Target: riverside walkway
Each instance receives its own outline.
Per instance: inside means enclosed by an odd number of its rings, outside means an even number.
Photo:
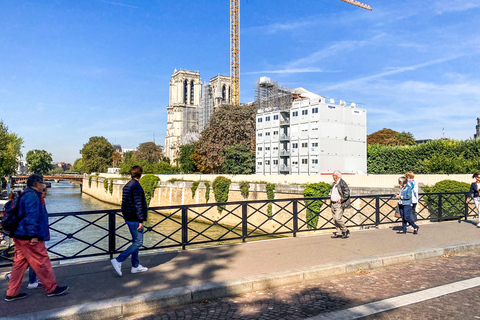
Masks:
[[[0,319],[106,319],[154,311],[161,314],[162,307],[201,301],[229,295],[239,294],[331,276],[354,272],[363,269],[377,268],[440,256],[447,253],[480,250],[480,229],[476,228],[477,219],[469,220],[422,224],[418,235],[409,234],[397,234],[393,228],[352,231],[349,239],[332,239],[328,234],[286,238],[204,248],[145,255],[141,256],[141,264],[151,269],[145,273],[131,275],[129,261],[123,263],[123,277],[117,276],[108,260],[73,264],[53,267],[60,285],[70,285],[70,289],[65,296],[47,298],[41,289],[26,290],[26,281],[21,288],[30,295],[25,299],[8,303],[1,300]],[[0,286],[4,294],[7,284],[2,280]],[[0,274],[5,274],[11,268],[2,268]]]

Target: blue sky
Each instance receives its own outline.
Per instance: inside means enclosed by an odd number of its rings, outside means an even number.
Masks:
[[[134,148],[156,136],[156,142],[163,145],[166,131],[169,80],[175,68],[199,71],[203,81],[220,74],[229,75],[229,0],[104,0],[60,0],[12,1],[2,0],[0,6],[0,117],[11,131],[24,138],[24,155],[31,149],[44,149],[51,153],[54,161],[72,162],[80,156],[79,151],[91,136],[103,136],[125,148]],[[364,0],[373,8],[372,12],[350,5],[339,0],[241,0],[241,102],[254,100],[254,81],[261,76],[268,76],[291,88],[302,87],[327,97],[363,103],[368,112],[367,132],[372,133],[384,127],[413,133],[416,139],[441,138],[443,127],[447,138],[468,139],[473,136],[477,119],[480,115],[480,0],[406,0],[398,1]]]

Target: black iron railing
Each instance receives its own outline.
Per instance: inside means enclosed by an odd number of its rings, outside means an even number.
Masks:
[[[222,203],[169,206],[150,208],[149,220],[145,225],[143,250],[155,250],[160,251],[204,245],[246,241],[255,239],[282,236],[297,236],[298,233],[334,229],[328,198],[295,198],[288,199],[245,201]],[[49,214],[51,239],[46,245],[53,260],[62,260],[88,258],[99,256],[112,257],[126,248],[132,239],[119,209],[93,211]],[[398,223],[398,219],[394,217],[397,202],[392,195],[373,195],[351,197],[351,207],[345,211],[344,217],[347,227],[361,227],[365,228]],[[477,214],[473,203],[466,204],[467,193],[430,193],[421,195],[416,210],[419,221],[428,220],[434,222],[455,219],[466,219]],[[0,267],[11,264],[13,257],[13,241],[0,248]]]

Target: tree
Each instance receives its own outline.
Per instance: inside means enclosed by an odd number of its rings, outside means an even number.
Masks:
[[[402,146],[403,145],[416,145],[415,139],[412,134],[408,132],[404,132],[404,131],[400,133],[391,129],[384,128],[367,136],[367,144],[370,145],[376,144],[393,146],[398,145]]]
[[[106,138],[102,137],[95,136],[90,138],[88,142],[84,145],[80,152],[82,155],[84,167],[84,171],[87,173],[96,172],[106,172],[108,167],[111,165],[113,152],[115,151],[114,147],[110,144]]]
[[[178,162],[181,172],[186,173],[190,173],[197,172],[198,170],[197,166],[195,164],[192,159],[192,157],[194,153],[196,148],[196,144],[194,143],[190,143],[192,144],[188,144],[180,146],[179,155],[178,159],[177,157]]]
[[[9,176],[14,174],[17,167],[18,167],[19,161],[22,155],[21,150],[23,142],[23,139],[19,137],[14,133],[9,133],[8,128],[3,122],[4,121],[0,120],[0,176]]]
[[[52,170],[53,166],[51,165],[52,159],[52,155],[44,150],[40,150],[34,149],[36,150],[31,150],[27,152],[26,159],[27,164],[30,172],[40,174],[45,174]]]
[[[225,160],[222,166],[223,173],[232,174],[251,174],[255,173],[255,153],[243,145],[235,145],[233,146],[227,147],[224,151]]]
[[[70,170],[70,172],[73,172],[84,173],[83,163],[83,159],[81,158],[77,158],[79,159],[76,159],[73,165]]]
[[[63,168],[61,167],[55,167],[54,169],[50,171],[51,173],[58,174],[63,174],[65,172]]]
[[[114,168],[116,168],[121,164],[122,160],[122,155],[116,150],[115,150],[112,155],[112,163]]]
[[[156,164],[162,160],[162,147],[158,145],[157,145],[153,142],[145,142],[140,144],[135,153],[135,157],[139,160],[144,160],[152,164]]]
[[[202,132],[192,159],[201,172],[206,173],[219,172],[224,161],[225,157],[223,152],[227,147],[240,144],[253,151],[255,150],[255,126],[256,106],[242,106],[222,105],[212,116],[206,129]]]

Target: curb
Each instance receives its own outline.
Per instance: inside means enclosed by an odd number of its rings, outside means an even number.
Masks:
[[[0,317],[0,320],[51,320],[62,319],[67,320],[116,318],[133,314],[153,312],[166,307],[171,307],[242,294],[314,280],[356,272],[360,269],[364,270],[373,269],[408,263],[441,256],[445,254],[452,254],[480,250],[480,241],[475,242],[462,243],[440,247],[425,248],[402,254],[378,256],[353,260],[334,264],[330,264],[300,268],[279,272],[259,275],[219,282],[210,282],[198,285],[155,291],[132,296],[111,299],[77,305],[68,307],[4,317]]]

